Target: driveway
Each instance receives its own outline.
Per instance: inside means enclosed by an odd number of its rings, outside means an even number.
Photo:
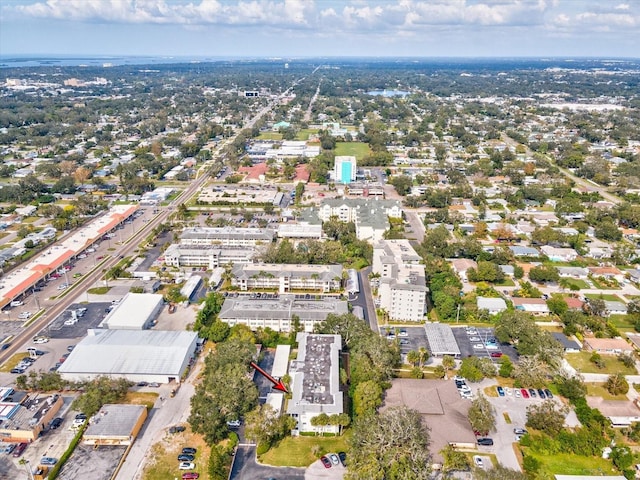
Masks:
[[[305,480],[305,468],[281,467],[275,467],[258,464],[255,460],[256,454],[256,447],[253,445],[241,445],[237,448],[229,480],[258,480],[267,479],[271,477],[281,480]]]

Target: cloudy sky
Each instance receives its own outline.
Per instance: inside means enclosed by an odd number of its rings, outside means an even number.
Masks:
[[[0,0],[0,55],[28,54],[135,55],[204,57],[339,56],[467,56],[581,56],[640,57],[640,0],[279,0]]]

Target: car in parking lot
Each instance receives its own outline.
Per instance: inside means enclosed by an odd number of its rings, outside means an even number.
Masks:
[[[176,426],[171,426],[168,431],[172,434],[183,432],[187,429],[183,426],[179,425]]]
[[[503,353],[501,352],[491,352],[490,356],[494,358],[499,358],[503,356]]]
[[[14,368],[10,370],[10,373],[15,374],[20,374],[24,373],[25,369],[19,368]]]
[[[326,456],[322,456],[320,459],[324,467],[328,469],[332,467],[332,464],[330,460]]]
[[[487,446],[493,446],[494,444],[494,442],[492,438],[486,437],[482,437],[484,438],[478,438],[476,441],[478,445]]]
[[[529,394],[527,390],[523,388],[523,389],[520,390],[521,393],[523,398],[529,398]]]
[[[13,451],[12,456],[15,458],[20,457],[24,452],[28,445],[28,444],[23,442],[18,444]]]
[[[502,386],[498,386],[496,389],[499,396],[501,397],[505,396],[505,392]]]
[[[543,389],[538,389],[537,392],[538,396],[542,399],[545,399],[546,397],[545,393]]]
[[[336,454],[332,453],[333,454],[329,454],[328,456],[333,465],[339,465],[340,463],[339,457]]]
[[[11,454],[16,447],[18,445],[14,443],[8,443],[1,451],[0,449],[0,453]]]
[[[192,462],[195,458],[195,456],[191,454],[179,454],[177,458],[179,460],[177,461],[188,462]]]
[[[58,460],[57,458],[51,457],[42,457],[40,461],[40,464],[43,465],[52,466],[56,464]]]
[[[407,331],[404,329],[400,329],[398,333],[398,336],[401,337],[407,337],[409,336]]]
[[[515,397],[517,398],[521,398],[521,390],[517,389],[515,389],[514,392]]]
[[[184,447],[182,450],[182,454],[190,454],[192,455],[196,454],[197,450],[196,448],[190,447]]]
[[[33,338],[33,343],[38,344],[42,344],[47,343],[49,342],[49,338],[45,337],[37,336]]]
[[[182,474],[182,480],[195,480],[199,479],[199,473],[195,472],[186,472]]]
[[[57,288],[57,290],[63,290],[69,287],[70,286],[66,283],[64,283],[60,285]]]
[[[24,302],[19,300],[15,300],[10,303],[11,308],[12,307],[16,307],[23,306],[24,304]]]
[[[547,398],[551,399],[553,398],[553,394],[552,393],[549,389],[545,389],[544,391],[547,397]]]
[[[481,338],[477,336],[471,336],[470,338],[469,336],[469,341],[474,342],[480,342],[481,340]]]
[[[52,429],[56,429],[63,423],[63,419],[60,417],[55,417],[49,424],[49,428]]]
[[[513,433],[517,435],[523,435],[528,433],[526,429],[522,428],[519,428],[517,427],[513,429]]]
[[[195,469],[195,464],[192,462],[188,461],[184,461],[180,463],[178,468],[181,470],[191,470]]]
[[[32,315],[31,312],[27,311],[23,312],[22,312],[18,315],[18,319],[29,319],[31,316]]]
[[[346,453],[344,452],[340,452],[339,451],[338,456],[343,466],[346,466]]]
[[[227,426],[230,428],[239,428],[241,424],[241,421],[236,419],[236,420],[227,421]]]
[[[408,345],[410,344],[409,340],[405,339],[400,339],[400,345]]]
[[[531,388],[529,388],[528,392],[531,398],[535,398],[537,397],[535,389]]]
[[[479,467],[483,467],[483,462],[482,458],[478,456],[475,456],[473,457],[475,465]]]
[[[473,344],[473,349],[477,350],[481,350],[485,348],[486,347],[482,344]]]

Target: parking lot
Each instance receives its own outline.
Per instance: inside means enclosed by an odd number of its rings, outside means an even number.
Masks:
[[[516,350],[510,345],[501,344],[494,338],[494,329],[490,328],[474,328],[459,327],[457,328],[452,328],[453,333],[461,353],[461,357],[475,356],[481,358],[490,358],[495,361],[499,361],[500,354],[509,356],[512,361],[516,361],[518,357]]]
[[[53,320],[39,335],[48,337],[53,339],[57,338],[68,339],[84,337],[88,329],[97,328],[100,323],[106,317],[108,308],[112,306],[110,302],[98,302],[96,303],[74,303],[60,315]],[[76,315],[75,320],[71,311],[77,311],[82,308],[86,309],[85,313],[81,316]]]
[[[127,447],[123,446],[101,446],[97,447],[79,444],[60,472],[59,479],[74,480],[80,478],[89,478],[93,480],[109,480],[125,452]]]
[[[389,340],[392,341],[397,339],[400,346],[400,351],[403,356],[413,350],[417,351],[422,347],[428,348],[428,345],[424,328],[422,326],[418,327],[388,327],[380,327],[380,334]],[[388,334],[392,332],[392,336]]]

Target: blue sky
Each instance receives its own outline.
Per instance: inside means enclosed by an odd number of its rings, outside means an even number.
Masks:
[[[444,57],[449,56],[579,56],[640,57],[640,0],[283,0],[0,0],[0,55],[29,54],[185,56],[189,57],[386,56]]]

